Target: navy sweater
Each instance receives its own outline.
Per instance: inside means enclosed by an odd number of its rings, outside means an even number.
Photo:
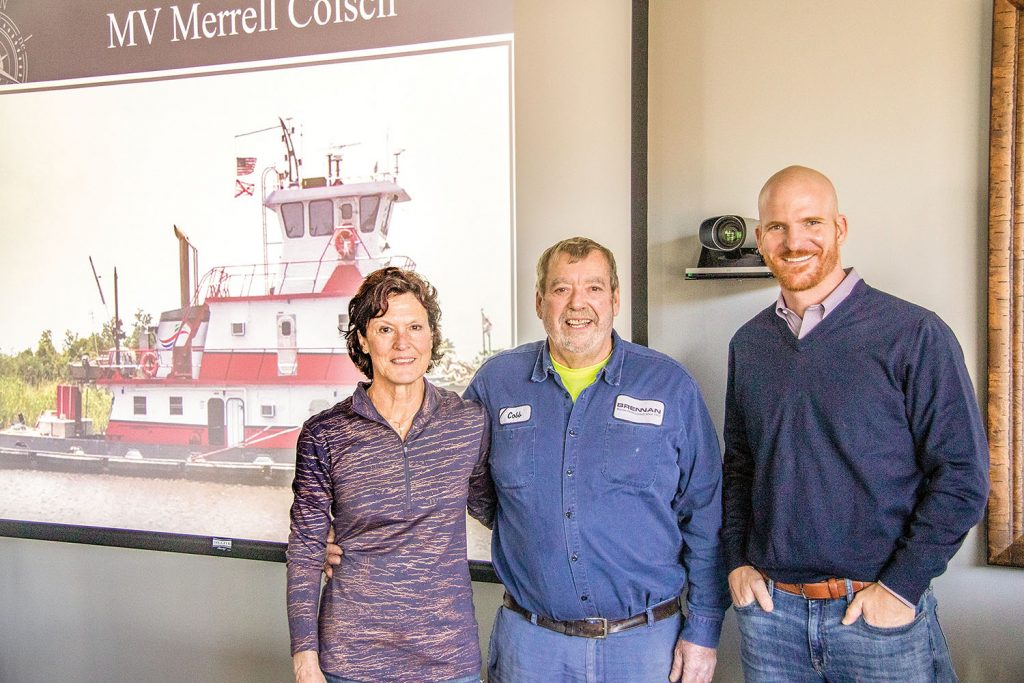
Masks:
[[[872,288],[863,282],[804,339],[797,339],[771,305],[739,329],[730,345],[725,427],[723,540],[729,570],[749,563],[782,582],[814,582],[831,576],[880,582],[909,601],[916,602],[934,577],[940,575],[968,532],[981,518],[988,494],[988,449],[978,407],[960,348],[951,330],[932,312]]]

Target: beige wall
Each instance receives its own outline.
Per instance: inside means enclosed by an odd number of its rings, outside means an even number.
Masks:
[[[617,256],[620,281],[624,284],[617,328],[628,339],[630,312],[630,95],[631,3],[584,0],[516,0],[516,208],[520,342],[538,339],[545,335],[534,308],[535,263],[542,250],[562,238],[583,234],[604,242]]]
[[[650,54],[650,342],[690,366],[720,427],[723,413],[728,339],[739,325],[771,302],[778,291],[770,281],[684,282],[683,269],[695,264],[698,252],[697,227],[702,218],[727,212],[756,216],[756,193],[773,171],[794,162],[819,168],[834,179],[851,230],[842,255],[871,284],[936,311],[957,333],[976,384],[985,377],[985,283],[988,81],[991,4],[988,0],[787,0],[783,2],[652,0]],[[979,683],[1024,681],[1024,658],[1018,635],[1024,626],[1024,571],[985,566],[983,529],[974,531],[936,586],[942,620],[961,679]],[[718,681],[741,681],[735,625],[730,612],[721,649]]]

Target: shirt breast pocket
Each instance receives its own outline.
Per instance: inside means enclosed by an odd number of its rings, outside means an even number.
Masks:
[[[525,487],[533,480],[535,472],[535,425],[527,425],[497,429],[492,432],[492,451],[490,455],[490,464],[492,477],[497,486],[504,489],[517,489]]]
[[[657,474],[657,455],[662,446],[661,442],[662,436],[661,430],[656,427],[613,422],[607,425],[602,467],[602,472],[606,479],[613,483],[638,488],[647,488],[654,484]]]

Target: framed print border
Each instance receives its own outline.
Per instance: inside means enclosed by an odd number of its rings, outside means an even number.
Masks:
[[[646,345],[648,339],[647,262],[647,66],[648,0],[635,0],[632,4],[630,98],[631,102],[630,207],[631,286],[632,290],[631,327],[633,340]],[[46,522],[0,519],[0,536],[162,551],[278,562],[285,561],[285,543],[235,538]],[[497,582],[492,565],[486,561],[470,560],[471,575],[474,581]]]
[[[1008,0],[995,0],[993,18],[991,88],[989,212],[988,343],[988,434],[990,449],[990,494],[988,512],[988,564],[1024,567],[1024,451],[1022,399],[1024,383],[1024,219],[1024,158],[1018,152],[1024,148],[1024,48],[1024,3]]]

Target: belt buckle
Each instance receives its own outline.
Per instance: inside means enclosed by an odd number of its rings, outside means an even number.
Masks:
[[[600,635],[591,636],[594,638],[601,639],[607,638],[608,632],[608,620],[605,618],[595,617],[597,618],[585,618],[583,621],[588,624],[598,624],[602,626],[602,631]]]

